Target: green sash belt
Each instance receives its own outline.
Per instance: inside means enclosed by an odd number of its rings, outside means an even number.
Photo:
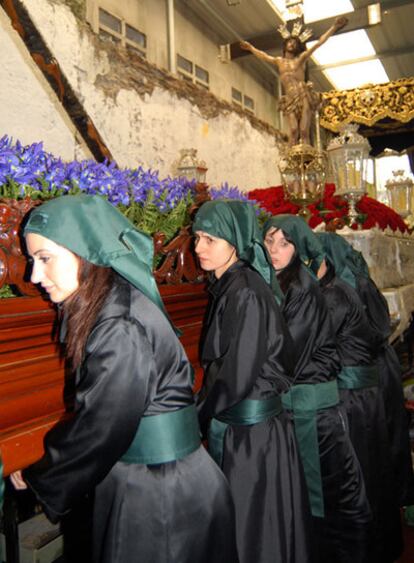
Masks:
[[[211,420],[208,433],[208,449],[210,454],[219,466],[222,466],[223,457],[224,437],[226,430],[229,425],[253,425],[264,421],[279,414],[282,410],[282,404],[280,396],[275,396],[265,399],[258,400],[246,399],[241,401]]]
[[[330,382],[315,384],[301,384],[295,385],[287,392],[282,395],[283,408],[293,411],[295,432],[304,469],[311,507],[312,515],[324,518],[324,506],[318,442],[316,415],[317,411],[339,404],[339,394],[336,380]]]
[[[127,463],[144,464],[160,464],[184,458],[198,448],[201,444],[197,412],[194,404],[182,409],[157,415],[142,417],[136,434],[129,448],[120,460]]]
[[[379,382],[379,377],[378,370],[376,365],[370,365],[366,366],[344,366],[338,375],[338,387],[341,389],[358,389],[378,386]]]

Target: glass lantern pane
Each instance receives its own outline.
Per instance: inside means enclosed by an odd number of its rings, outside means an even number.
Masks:
[[[196,179],[196,169],[197,168],[189,166],[191,167],[180,167],[178,168],[179,174],[180,176],[184,176],[189,179],[192,180],[192,179]]]

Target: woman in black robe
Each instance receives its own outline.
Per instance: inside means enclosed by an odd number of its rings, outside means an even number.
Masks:
[[[350,244],[342,237],[334,233],[318,233],[317,237],[326,255],[326,272],[320,279],[320,286],[330,312],[337,350],[340,358],[341,370],[338,375],[338,383],[341,399],[348,416],[350,436],[362,468],[368,497],[373,514],[373,522],[369,560],[373,563],[392,563],[402,554],[402,535],[398,501],[390,456],[391,451],[382,390],[379,385],[379,373],[377,363],[377,352],[375,335],[371,329],[363,306],[353,284],[347,283],[351,278],[351,272],[346,269],[344,262]]]
[[[414,480],[409,433],[409,416],[405,408],[402,381],[402,372],[400,363],[395,350],[389,341],[391,334],[391,321],[387,301],[370,276],[368,267],[361,253],[357,251],[345,240],[346,245],[341,256],[340,276],[355,288],[364,306],[375,342],[377,362],[384,401],[390,444],[390,457],[393,469],[397,497],[400,507],[414,504]]]
[[[360,466],[351,443],[347,429],[346,414],[340,406],[336,377],[340,367],[329,313],[318,283],[316,275],[323,259],[323,252],[315,236],[302,218],[291,215],[277,215],[266,221],[263,232],[265,243],[284,295],[282,312],[293,339],[296,358],[296,366],[292,379],[292,388],[283,397],[283,404],[293,419],[303,461],[311,503],[315,536],[318,547],[317,563],[353,563],[366,561],[371,515]]]
[[[208,432],[209,450],[228,479],[235,504],[237,540],[240,562],[245,563],[305,563],[311,560],[308,535],[310,516],[302,467],[298,455],[293,428],[282,412],[280,393],[288,388],[294,367],[291,349],[291,341],[270,284],[277,294],[278,288],[272,268],[267,261],[254,211],[250,204],[238,201],[214,201],[203,204],[196,216],[193,227],[196,238],[195,249],[203,269],[213,273],[209,289],[210,296],[201,343],[201,360],[204,370],[203,385],[198,398],[199,415],[202,429]]]
[[[11,476],[16,488],[31,487],[49,518],[55,523],[84,496],[95,491],[93,523],[93,557],[95,562],[120,563],[141,561],[147,563],[237,563],[234,522],[234,508],[225,478],[200,443],[199,427],[192,392],[192,369],[167,317],[151,270],[153,257],[152,240],[138,230],[110,204],[99,196],[80,195],[57,198],[37,207],[30,216],[24,231],[28,250],[33,262],[32,282],[41,284],[53,302],[60,303],[63,311],[61,338],[65,343],[66,358],[76,373],[76,396],[73,416],[52,429],[45,437],[45,453],[42,460]]]

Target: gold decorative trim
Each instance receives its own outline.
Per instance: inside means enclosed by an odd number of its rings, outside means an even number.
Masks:
[[[405,78],[383,84],[375,85],[368,85],[362,88],[340,91],[331,91],[322,93],[322,106],[320,112],[320,125],[334,132],[338,132],[342,125],[353,122],[370,126],[385,118],[391,118],[400,122],[406,123],[414,118],[414,78]]]

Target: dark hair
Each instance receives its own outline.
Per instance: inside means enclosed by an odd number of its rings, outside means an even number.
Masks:
[[[72,369],[76,369],[81,363],[87,339],[99,312],[113,284],[114,273],[111,268],[95,265],[82,258],[78,257],[80,261],[79,268],[79,289],[63,303],[63,310],[67,326],[66,346],[65,355]]]
[[[286,232],[281,229],[275,227],[276,232],[281,230],[286,241],[292,244],[295,248],[295,253],[289,264],[284,268],[277,273],[277,277],[281,290],[285,294],[290,284],[297,279],[301,263],[300,257],[296,251],[296,247],[292,239]]]
[[[285,294],[291,283],[298,279],[298,276],[301,265],[301,261],[298,255],[296,253],[292,260],[288,266],[287,266],[277,274],[277,278],[280,286],[283,293]]]
[[[293,39],[296,43],[296,54],[299,55],[306,50],[306,48],[305,44],[300,41],[297,37],[289,37],[283,41],[283,56],[285,56],[286,52],[287,43]]]
[[[325,275],[321,278],[319,280],[319,284],[321,288],[323,288],[329,285],[329,284],[335,276],[336,275],[335,268],[333,264],[329,259],[330,258],[325,258],[326,267],[326,271]]]

